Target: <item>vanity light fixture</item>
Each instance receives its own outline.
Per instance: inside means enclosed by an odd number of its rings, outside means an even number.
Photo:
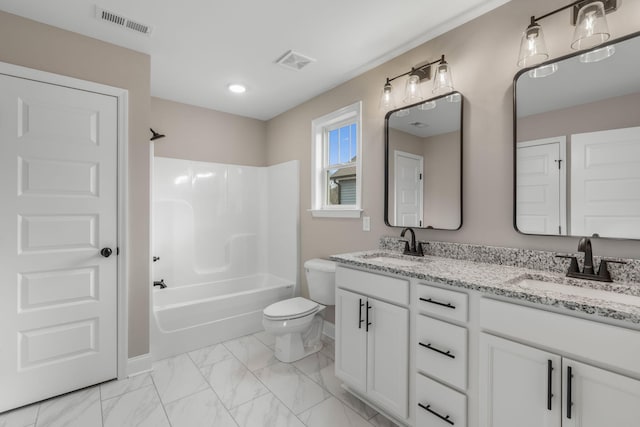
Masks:
[[[380,102],[380,109],[385,110],[393,109],[396,107],[394,98],[393,87],[391,82],[402,77],[409,76],[405,84],[405,91],[402,103],[410,105],[419,102],[423,99],[420,86],[423,81],[431,79],[432,66],[438,64],[434,67],[434,84],[432,92],[435,94],[443,94],[453,91],[453,86],[450,65],[446,62],[444,54],[440,59],[413,67],[408,71],[391,78],[387,77],[383,87]],[[407,115],[409,110],[407,109],[396,112],[396,116]],[[405,110],[407,114],[402,114]]]
[[[617,0],[578,0],[539,17],[531,16],[530,24],[522,35],[518,60],[518,66],[522,68],[529,67],[547,60],[549,56],[541,25],[540,27],[539,21],[567,9],[572,8],[573,12],[573,24],[576,26],[571,44],[571,48],[578,50],[592,49],[608,40],[610,36],[605,14],[617,10],[618,4]],[[606,47],[587,52],[580,56],[580,62],[595,62],[607,58],[614,53],[615,49]],[[556,71],[557,67],[542,66],[540,70],[534,73],[530,77],[543,77],[551,74]]]

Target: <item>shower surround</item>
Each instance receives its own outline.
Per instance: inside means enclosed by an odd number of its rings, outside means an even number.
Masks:
[[[160,258],[153,264],[153,281],[164,280],[169,288],[153,290],[151,351],[155,360],[261,330],[262,309],[270,304],[298,293],[299,213],[298,161],[294,161],[268,167],[241,166],[155,157],[153,184],[153,255]]]

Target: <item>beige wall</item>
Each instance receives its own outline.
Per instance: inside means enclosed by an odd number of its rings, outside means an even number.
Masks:
[[[145,354],[149,349],[149,225],[149,110],[150,88],[150,58],[146,55],[9,14],[0,11],[0,61],[122,88],[129,90],[129,198],[128,202],[129,222],[129,357]]]
[[[571,134],[640,126],[640,93],[636,93],[572,107],[547,112],[524,117],[518,120],[517,126],[517,138],[518,142],[565,135],[569,138]]]
[[[573,252],[577,247],[577,238],[527,236],[517,233],[513,226],[513,163],[512,82],[517,70],[516,64],[521,34],[527,25],[531,15],[539,15],[565,5],[565,0],[514,0],[501,7],[414,49],[269,121],[267,125],[269,164],[295,159],[301,160],[300,180],[301,188],[301,261],[314,257],[324,257],[336,253],[375,248],[381,235],[399,235],[399,229],[387,227],[383,222],[384,146],[384,112],[378,109],[380,92],[387,76],[397,75],[426,60],[434,60],[444,53],[452,67],[454,85],[465,97],[464,137],[463,226],[459,231],[419,230],[417,236],[426,239]],[[310,124],[313,119],[359,100],[363,100],[363,191],[362,200],[365,215],[371,216],[371,232],[363,232],[360,220],[313,218],[307,210],[310,206]],[[568,11],[547,18],[542,22],[551,56],[558,57],[569,53],[573,29],[568,23]],[[612,37],[616,38],[639,30],[636,17],[640,15],[640,1],[628,1],[615,13],[608,16]],[[640,258],[640,242],[604,240],[593,241],[595,254]]]
[[[258,166],[266,166],[266,122],[171,101],[153,97],[151,101],[151,128],[167,136],[154,142],[154,155],[159,156],[201,161]]]
[[[449,229],[453,230],[458,228],[461,222],[460,211],[460,182],[461,178],[460,163],[460,132],[456,131],[430,137],[423,140],[425,165],[424,172],[424,227],[432,226],[436,228]]]

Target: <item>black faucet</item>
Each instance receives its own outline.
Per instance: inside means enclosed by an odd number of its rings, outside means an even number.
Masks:
[[[155,286],[159,286],[162,289],[166,288],[167,286],[162,278],[160,281],[154,281],[153,284],[154,288]]]
[[[409,231],[411,234],[411,243],[405,240],[405,248],[403,253],[407,255],[416,256],[424,256],[422,245],[421,243],[416,244],[415,234],[413,229],[406,227],[401,233],[401,237],[404,237],[406,232]]]
[[[593,265],[592,245],[590,239],[587,237],[582,237],[578,244],[578,252],[584,252],[584,265],[582,274],[589,274],[594,275],[595,273]]]
[[[613,282],[608,267],[608,263],[614,263],[625,264],[624,261],[605,259],[601,260],[598,273],[596,275],[593,263],[592,243],[588,237],[582,237],[578,244],[578,252],[584,252],[584,265],[583,270],[581,273],[576,256],[569,255],[555,255],[560,258],[567,258],[571,260],[569,268],[566,275],[567,277],[608,282]]]

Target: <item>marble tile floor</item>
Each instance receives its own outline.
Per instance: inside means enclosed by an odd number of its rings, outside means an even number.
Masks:
[[[306,358],[291,364],[281,363],[273,355],[274,338],[261,332],[155,362],[153,371],[120,381],[112,381],[12,411],[0,414],[0,427],[247,427],[396,427],[390,421],[340,387],[340,382],[334,375],[334,341],[326,338],[323,350]]]

